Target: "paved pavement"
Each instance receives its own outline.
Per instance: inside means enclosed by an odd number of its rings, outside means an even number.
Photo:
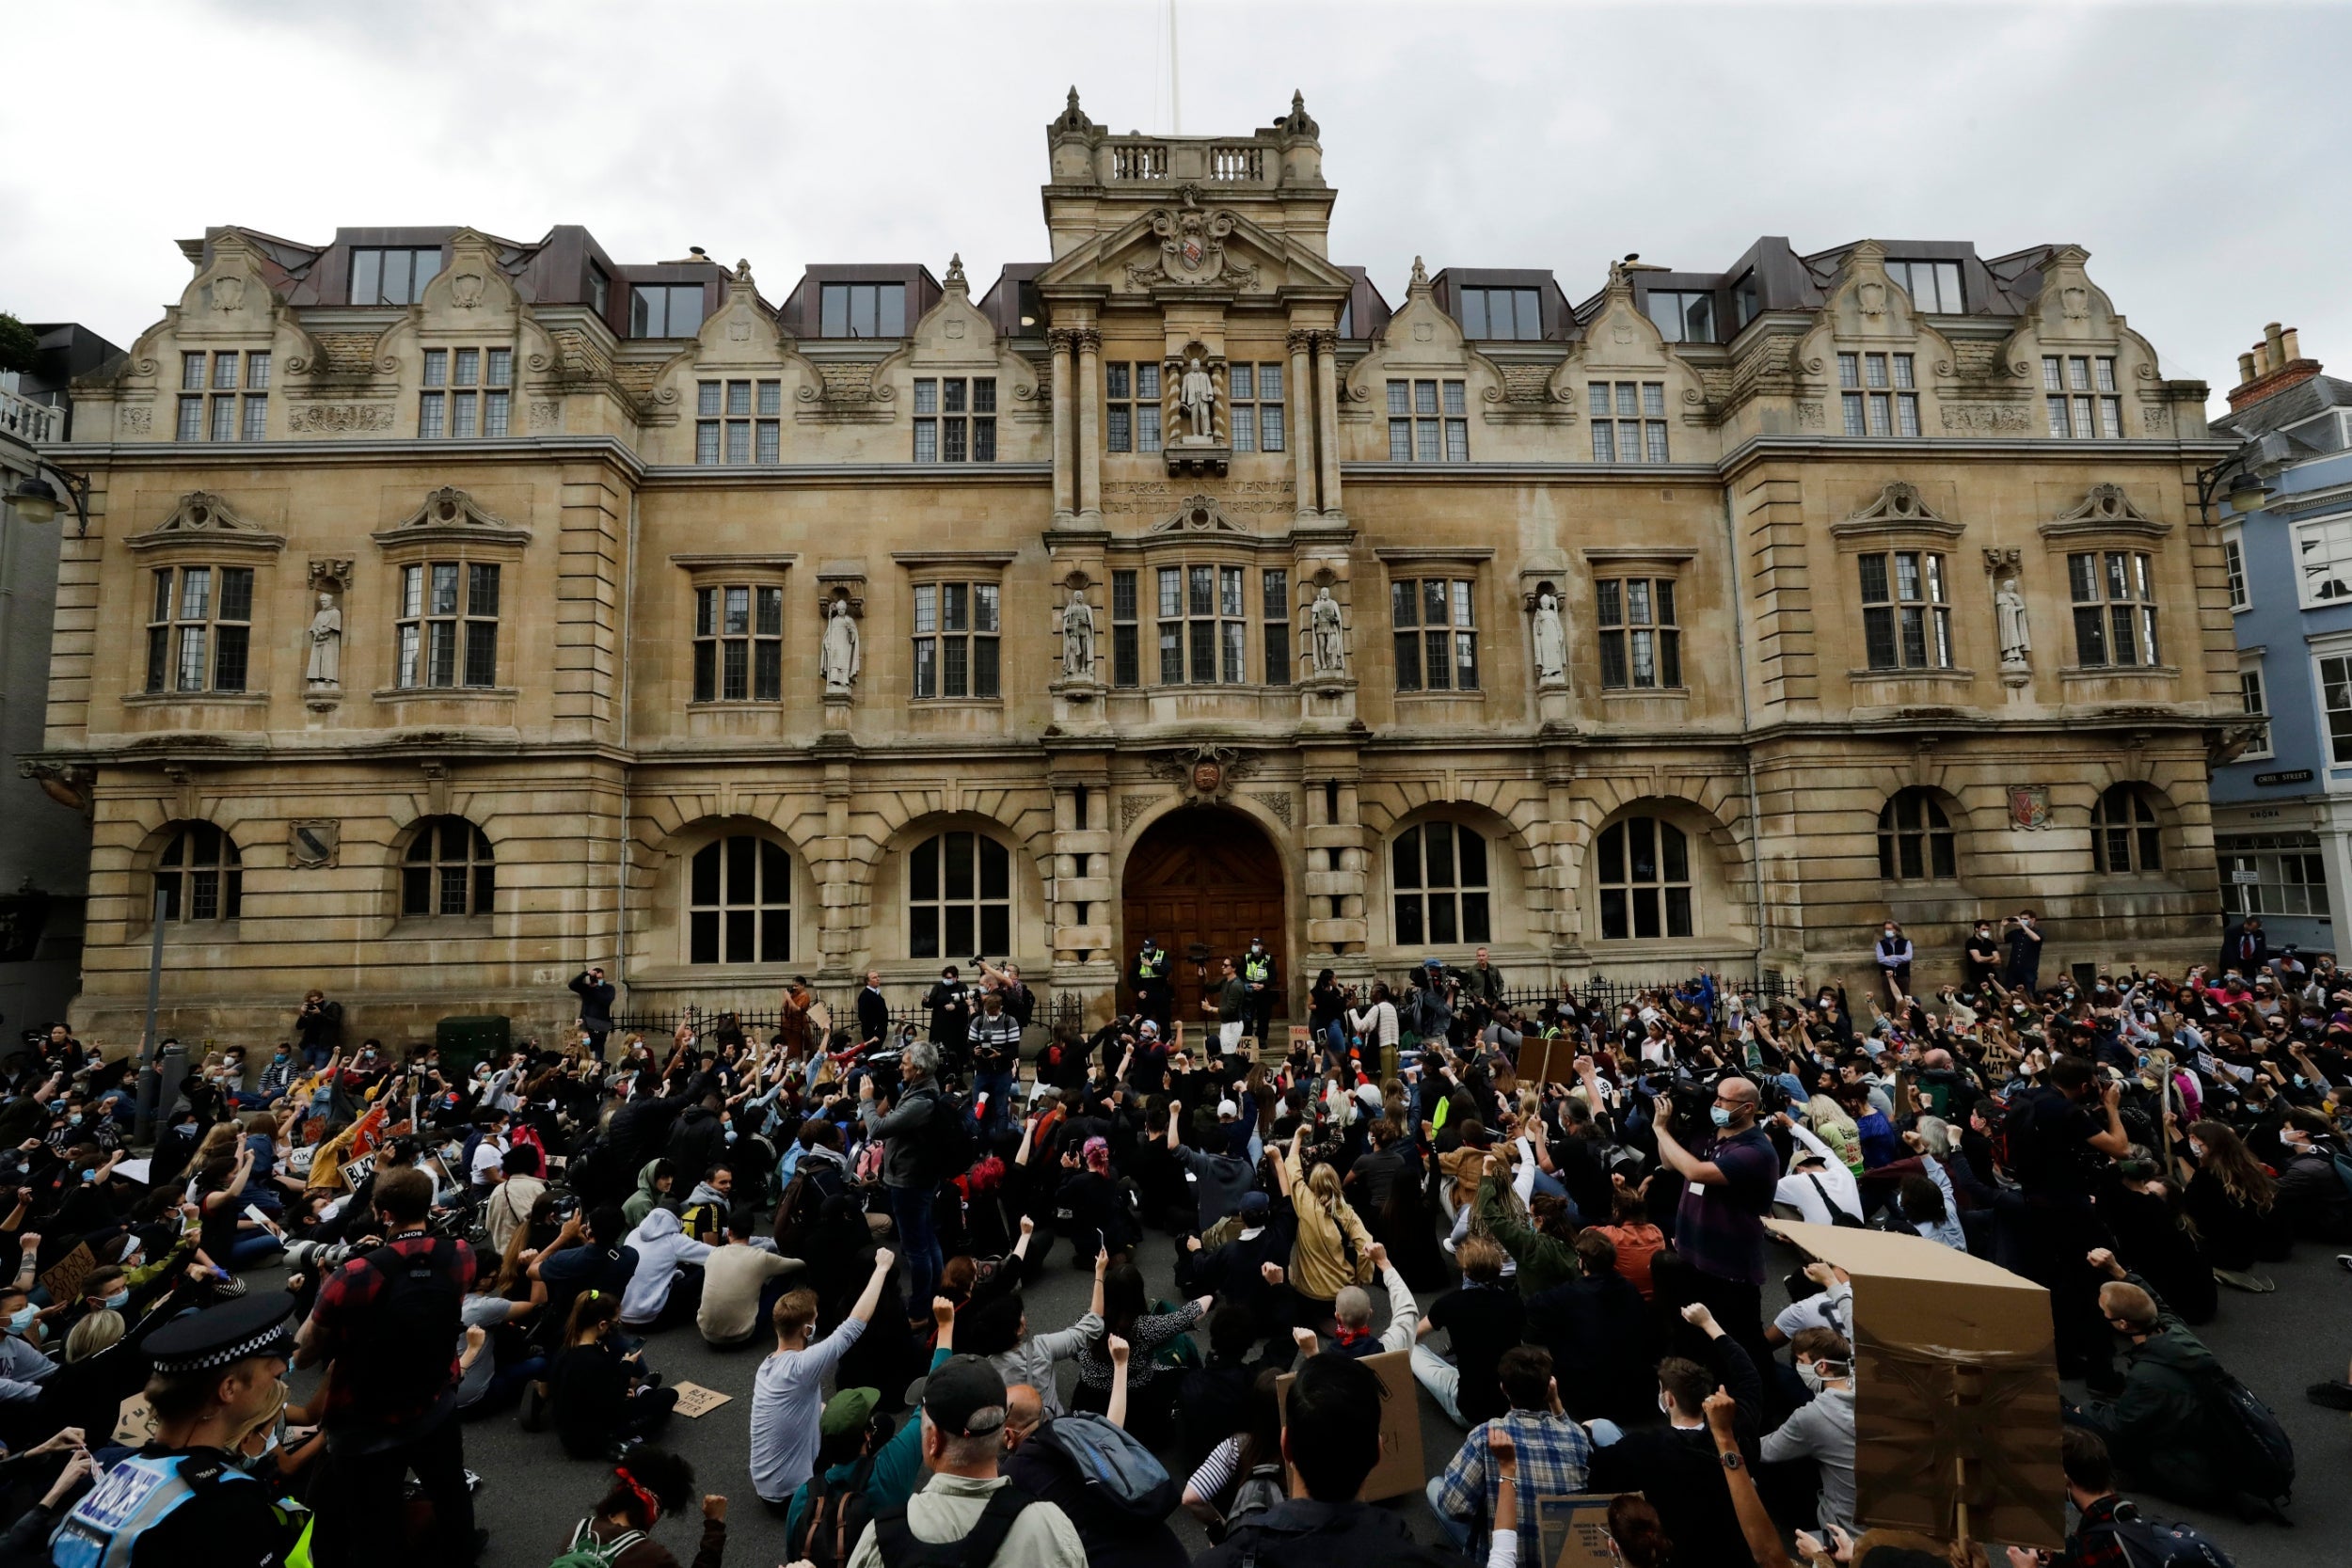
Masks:
[[[2352,1534],[2352,1417],[2313,1407],[2301,1395],[2308,1383],[2344,1374],[2352,1345],[2352,1275],[2338,1266],[2330,1251],[2309,1246],[2273,1272],[2280,1290],[2267,1297],[2224,1291],[2220,1316],[2201,1333],[2223,1360],[2279,1412],[2296,1442],[2300,1478],[2293,1528],[2204,1516],[2162,1504],[2150,1505],[2155,1516],[2189,1519],[2221,1544],[2243,1568],[2286,1568],[2331,1559]],[[484,1568],[545,1568],[608,1479],[602,1467],[564,1457],[552,1435],[524,1433],[507,1411],[467,1427],[468,1464],[484,1477],[477,1518],[493,1531]],[[672,1382],[691,1381],[736,1397],[701,1419],[674,1418],[663,1443],[694,1464],[699,1487],[730,1497],[728,1560],[733,1568],[767,1568],[786,1560],[782,1523],[766,1513],[748,1485],[749,1397],[757,1351],[719,1352],[707,1347],[691,1327],[660,1335],[648,1344],[647,1360]],[[1046,1328],[1071,1322],[1085,1309],[1089,1276],[1065,1266],[1065,1251],[1051,1258],[1046,1278],[1027,1293],[1032,1323]],[[1460,1435],[1422,1393],[1424,1465],[1436,1475],[1458,1446]],[[1155,1233],[1139,1259],[1155,1291],[1173,1295],[1172,1244]],[[682,1519],[664,1521],[657,1532],[683,1561],[691,1561],[700,1525]],[[1408,1498],[1395,1504],[1424,1540],[1436,1534],[1425,1503]],[[1175,1528],[1192,1550],[1205,1544],[1196,1527],[1181,1514]]]

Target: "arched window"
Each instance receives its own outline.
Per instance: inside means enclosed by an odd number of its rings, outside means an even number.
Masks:
[[[467,819],[457,816],[426,817],[417,828],[404,863],[403,916],[451,916],[487,915],[492,912],[495,889],[493,857],[487,838]]]
[[[705,846],[691,857],[689,882],[689,961],[693,964],[782,963],[790,960],[790,911],[791,864],[788,852],[779,845],[753,834],[731,834]]]
[[[1601,935],[1604,940],[1686,938],[1693,934],[1692,906],[1688,842],[1684,832],[1664,819],[1633,816],[1603,829],[1597,845]]]
[[[2092,812],[2092,847],[2095,870],[2111,875],[2153,874],[2162,871],[2161,831],[2159,821],[2146,795],[2135,785],[2120,783],[2100,795]]]
[[[1883,805],[1878,820],[1878,848],[1880,874],[1883,879],[1907,881],[1956,879],[1956,836],[1947,815],[1931,790],[1914,787],[1899,791]]]
[[[230,834],[208,822],[194,822],[178,829],[156,861],[155,888],[164,897],[163,919],[172,922],[215,922],[239,919],[241,912],[242,884],[241,856]]]
[[[1394,940],[1398,944],[1438,943],[1484,943],[1490,941],[1487,847],[1482,836],[1470,828],[1440,820],[1408,829],[1393,840],[1391,857],[1395,924]]]
[[[1012,926],[1010,856],[1005,846],[989,837],[968,831],[944,832],[923,841],[909,853],[907,866],[909,957],[916,958],[960,958],[977,953],[1005,955],[1010,951]]]

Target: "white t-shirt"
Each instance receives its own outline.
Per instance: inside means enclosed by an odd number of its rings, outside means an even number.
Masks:
[[[485,1137],[478,1145],[473,1154],[470,1168],[470,1180],[477,1186],[490,1185],[500,1171],[508,1146],[503,1140]]]

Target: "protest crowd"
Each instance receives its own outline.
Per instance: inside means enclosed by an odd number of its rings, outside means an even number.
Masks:
[[[614,988],[585,971],[572,1036],[460,1063],[435,1047],[349,1038],[341,1007],[314,991],[280,1040],[211,1053],[155,1113],[151,1153],[133,1154],[140,1063],[88,1052],[61,1026],[13,1062],[0,1116],[0,1434],[1,1568],[295,1568],[476,1560],[501,1489],[560,1490],[580,1499],[569,1538],[500,1544],[502,1558],[575,1568],[676,1568],[658,1526],[695,1520],[693,1568],[722,1568],[730,1503],[781,1519],[792,1560],[819,1567],[1558,1562],[1549,1508],[1571,1498],[1626,1565],[2227,1562],[2167,1508],[2280,1515],[2295,1463],[2275,1416],[2197,1337],[2218,1313],[2258,1312],[2290,1249],[2352,1246],[2352,1176],[2340,1104],[2352,1082],[2352,980],[2235,928],[2217,967],[2043,977],[2030,911],[1976,928],[1953,983],[1915,994],[1911,941],[1887,925],[1873,991],[1739,985],[1707,974],[1641,993],[1513,991],[1486,956],[1356,988],[1318,975],[1304,1026],[1279,1025],[1263,950],[1224,961],[1197,1017],[1179,1019],[1165,954],[1142,944],[1132,1012],[1090,1032],[1047,1023],[1011,964],[946,971],[909,1022],[873,977],[838,1026],[799,984],[757,1038],[725,1015],[649,1040],[614,1024]],[[1769,1233],[1779,1220],[1878,1231],[1986,1260],[2046,1287],[2059,1374],[2089,1390],[2058,1412],[2068,1537],[2053,1551],[1867,1529],[1858,1516],[1856,1411],[1870,1370],[1851,1277]],[[749,1476],[697,1477],[663,1435],[685,1418],[749,1420]],[[726,1409],[707,1416],[663,1369],[665,1342],[745,1346]],[[1456,1447],[1395,1481],[1385,1434],[1427,1399]],[[483,1421],[543,1434],[544,1467],[477,1475],[465,1450]],[[1087,1311],[1058,1322],[1030,1305],[1055,1270],[1091,1286]],[[2352,1382],[2296,1393],[2352,1409]]]

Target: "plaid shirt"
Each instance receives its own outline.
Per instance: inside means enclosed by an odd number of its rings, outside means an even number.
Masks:
[[[1439,1507],[1442,1513],[1482,1535],[1497,1510],[1501,1478],[1487,1466],[1489,1428],[1500,1426],[1512,1439],[1518,1467],[1519,1561],[1538,1563],[1540,1544],[1535,1498],[1585,1491],[1593,1445],[1582,1427],[1572,1418],[1551,1413],[1516,1409],[1472,1429],[1444,1473]]]
[[[364,1346],[372,1328],[372,1309],[390,1286],[390,1275],[370,1260],[389,1254],[405,1258],[423,1257],[440,1243],[438,1238],[421,1230],[405,1234],[345,1263],[323,1280],[309,1322],[321,1359],[335,1360]],[[359,1414],[378,1425],[396,1428],[433,1410],[449,1384],[420,1387],[403,1408],[387,1408],[379,1399]],[[355,1411],[363,1392],[348,1366],[329,1379],[322,1424],[333,1425]],[[475,1264],[471,1249],[461,1240],[452,1242],[448,1273],[461,1299],[474,1279]],[[456,1372],[456,1334],[451,1336],[451,1377]]]
[[[2068,1540],[2065,1549],[2053,1561],[2053,1568],[2132,1568],[2131,1560],[2125,1555],[2116,1531],[2110,1526],[2118,1505],[2125,1500],[2119,1496],[2111,1495],[2099,1498],[2082,1512],[2077,1528]]]

